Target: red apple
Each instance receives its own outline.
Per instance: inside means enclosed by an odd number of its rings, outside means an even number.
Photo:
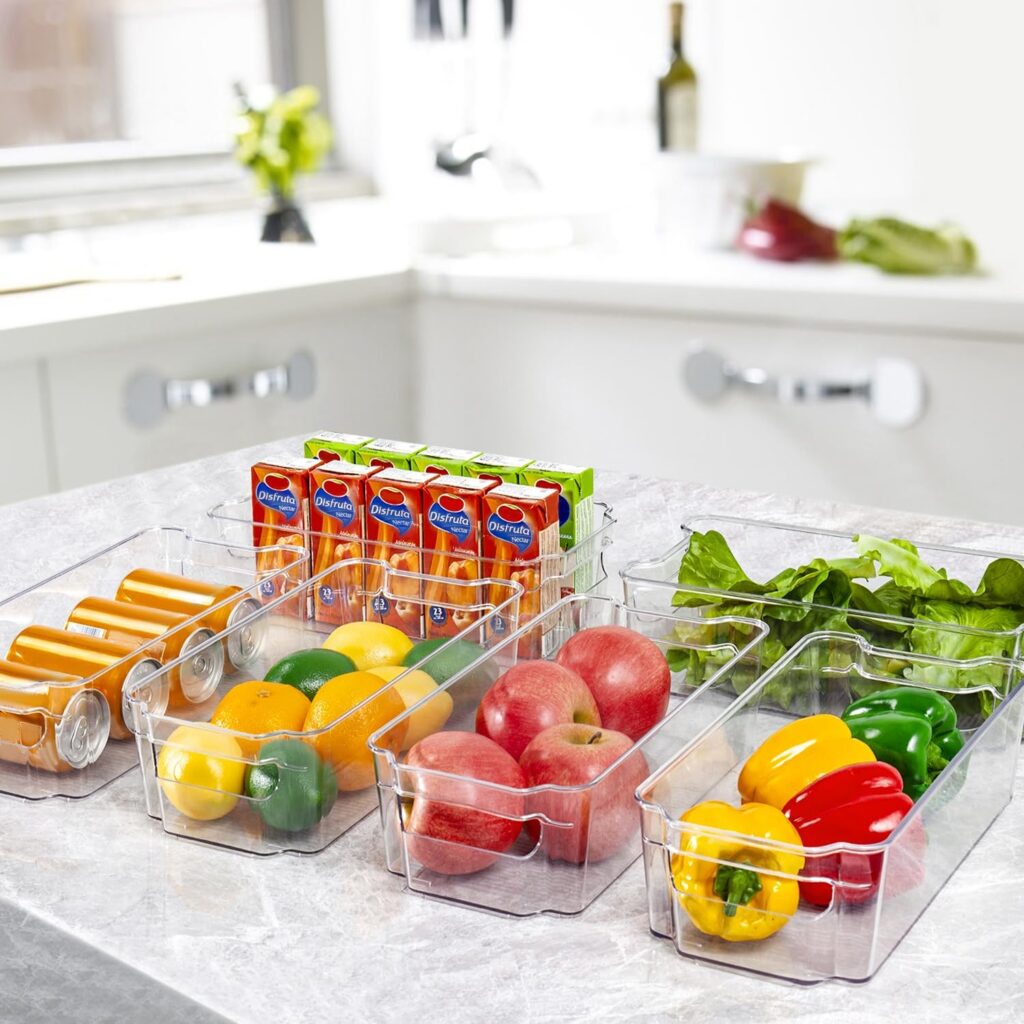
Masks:
[[[521,830],[521,821],[514,818],[523,814],[523,797],[495,790],[478,783],[488,782],[521,789],[526,784],[523,772],[511,756],[490,739],[471,732],[443,731],[425,737],[412,747],[405,760],[409,766],[451,773],[460,778],[449,778],[417,773],[413,802],[405,823],[409,855],[428,869],[447,875],[469,874],[490,866],[501,852],[513,845]]]
[[[585,786],[617,762],[622,761],[595,785],[578,792],[546,792],[530,798],[530,811],[538,811],[554,822],[569,823],[569,828],[543,823],[540,845],[551,859],[577,863],[601,861],[617,853],[638,831],[640,818],[634,792],[649,774],[648,763],[639,748],[629,754],[634,742],[623,733],[587,725],[563,724],[550,727],[533,739],[523,754],[520,763],[528,785]],[[536,821],[530,821],[531,832],[536,838]]]
[[[485,694],[478,708],[476,720],[477,732],[495,741],[517,760],[533,738],[547,728],[555,724],[574,723],[601,725],[602,721],[593,695],[585,682],[577,673],[552,662],[538,660],[520,662],[505,672]]]
[[[668,708],[671,675],[665,656],[653,641],[639,633],[621,626],[599,626],[581,630],[569,639],[558,652],[556,662],[582,676],[597,702],[603,727],[624,733],[636,742],[662,718]]]

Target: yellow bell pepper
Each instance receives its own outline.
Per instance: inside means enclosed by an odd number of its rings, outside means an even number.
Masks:
[[[745,842],[745,838],[775,841],[801,847],[800,835],[782,812],[765,804],[748,803],[739,808],[717,801],[706,801],[685,812],[680,821],[696,827],[681,834],[680,853],[672,857],[672,874],[680,902],[695,927],[704,933],[734,942],[763,940],[785,926],[799,904],[799,872],[806,861],[801,853],[769,849]]]
[[[738,789],[744,801],[765,803],[781,810],[793,796],[827,773],[851,764],[876,761],[876,756],[867,744],[852,737],[850,729],[841,718],[826,713],[795,720],[769,736],[747,760],[738,779]]]

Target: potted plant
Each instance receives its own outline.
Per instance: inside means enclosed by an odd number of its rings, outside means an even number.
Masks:
[[[236,160],[254,173],[258,187],[271,196],[271,206],[265,218],[261,240],[265,242],[292,241],[313,242],[313,236],[295,200],[295,183],[297,175],[315,171],[331,145],[332,135],[329,121],[315,109],[321,100],[318,90],[311,86],[301,86],[280,94],[269,92],[265,100],[253,102],[241,86],[235,86],[243,108],[236,120],[234,131]]]

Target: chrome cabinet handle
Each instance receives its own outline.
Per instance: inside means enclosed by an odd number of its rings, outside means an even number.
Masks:
[[[920,369],[909,360],[888,357],[876,359],[865,371],[854,378],[833,380],[770,373],[762,368],[736,368],[717,352],[695,345],[686,356],[683,366],[683,379],[688,392],[699,401],[706,403],[717,401],[730,391],[742,391],[786,403],[799,403],[815,401],[854,400],[865,403],[876,420],[887,427],[906,428],[918,421],[924,413],[926,402],[926,383]]]
[[[204,378],[186,379],[164,378],[153,370],[141,370],[128,380],[124,393],[124,414],[129,423],[140,428],[154,427],[165,415],[189,407],[201,407],[247,395],[260,399],[284,394],[297,401],[311,396],[315,390],[316,376],[315,362],[309,352],[301,351],[294,354],[287,362],[251,373],[214,379]]]

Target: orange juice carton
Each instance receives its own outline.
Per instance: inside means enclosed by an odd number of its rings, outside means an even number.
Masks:
[[[251,468],[251,491],[254,547],[259,548],[284,545],[308,547],[309,513],[309,471],[319,464],[319,459],[296,459],[258,462]],[[294,572],[272,579],[264,578],[260,586],[260,594],[268,600],[298,586],[308,577],[308,556]],[[285,567],[284,556],[276,550],[256,555],[257,570],[261,577],[268,576]]]
[[[484,521],[482,560],[485,575],[499,579],[511,579],[524,587],[519,609],[521,625],[546,610],[558,599],[557,577],[552,572],[559,552],[558,495],[554,490],[503,483],[483,495]],[[541,656],[540,639],[529,633],[526,648],[520,647],[520,655]],[[493,628],[499,632],[503,625],[501,617],[495,617]],[[490,603],[498,603],[500,596],[495,593]]]
[[[483,604],[489,597],[480,587],[468,585],[481,578],[483,495],[497,486],[493,481],[446,474],[435,478],[426,485],[426,513],[424,521],[424,555],[430,580],[424,584],[426,638],[454,636],[479,619],[479,612],[467,610],[466,606]]]
[[[388,563],[395,570],[422,574],[421,553],[423,542],[423,523],[426,498],[425,487],[434,477],[428,474],[395,469],[384,469],[367,478],[366,552],[369,558]],[[382,570],[369,566],[366,583],[366,618],[395,626],[415,639],[422,638],[422,612],[420,580],[394,578],[390,589],[385,588]]]
[[[432,446],[413,456],[411,460],[411,468],[417,471],[465,477],[472,475],[467,471],[467,465],[481,454],[476,451]]]
[[[539,461],[534,461],[524,472],[525,481],[529,485],[553,490],[558,494],[559,512],[560,546],[564,552],[585,545],[579,552],[573,577],[562,580],[562,596],[574,592],[586,592],[594,586],[594,555],[584,543],[594,533],[594,472],[592,468]]]
[[[532,460],[511,456],[483,453],[478,456],[467,465],[467,475],[480,478],[491,479],[503,484],[523,484],[523,471],[530,465]]]
[[[324,462],[339,460],[353,462],[354,453],[373,439],[368,436],[343,433],[320,432],[304,442],[304,455],[308,458],[316,458]]]
[[[310,547],[313,573],[318,575],[336,563],[349,559],[363,559],[366,539],[366,480],[381,470],[340,460],[333,460],[319,465],[309,471],[310,513]],[[362,619],[365,582],[362,566],[337,569],[320,581],[313,595],[315,621],[336,625]]]
[[[411,459],[427,446],[407,442],[384,439],[376,439],[355,450],[352,461],[361,465],[408,471],[413,469]]]

